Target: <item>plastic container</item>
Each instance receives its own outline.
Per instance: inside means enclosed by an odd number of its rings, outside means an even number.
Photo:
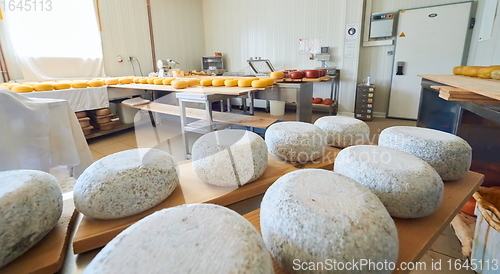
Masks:
[[[275,101],[271,100],[270,103],[270,115],[277,116],[281,116],[285,114],[285,101]]]
[[[500,258],[500,189],[481,187],[473,196],[476,200],[476,206],[475,213],[477,217],[472,248],[471,261],[476,264],[473,270],[477,273],[486,274],[499,274]]]

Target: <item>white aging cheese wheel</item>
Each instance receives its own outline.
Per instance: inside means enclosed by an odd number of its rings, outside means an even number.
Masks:
[[[442,200],[444,185],[438,173],[428,164],[424,161],[410,154],[392,148],[369,145],[361,145],[359,146],[354,146],[343,149],[336,157],[334,165],[334,171],[351,178],[368,187],[372,192],[376,194],[386,207],[390,215],[394,217],[407,218],[418,218],[430,215],[438,208]]]
[[[62,213],[63,205],[61,189],[55,177],[45,172],[32,170],[14,170],[0,172],[0,269],[4,266],[27,251],[49,233],[57,223]]]
[[[268,155],[266,144],[264,140],[258,135],[252,132],[244,130],[224,130],[211,132],[200,137],[194,144],[192,148],[192,163],[195,174],[206,183],[218,186],[240,186],[259,178],[264,172],[267,167]]]
[[[265,131],[265,139],[269,152],[276,157],[285,161],[303,163],[309,161],[313,161],[323,156],[323,154],[326,144],[326,133],[318,127],[312,124],[301,122],[280,122],[272,125]]]
[[[422,159],[431,165],[438,173],[444,181],[453,180],[457,180],[465,176],[471,165],[472,155],[472,148],[465,140],[455,135],[440,131],[426,128],[402,126],[397,126],[388,128],[382,131],[379,138],[379,145],[394,148],[409,153]]]
[[[343,148],[350,146],[368,144],[369,142],[369,136],[370,130],[368,125],[364,122],[355,118],[339,116],[325,116],[318,119],[314,124],[323,130],[324,130],[327,135],[327,144],[331,146]]]
[[[266,274],[274,273],[271,257],[264,244],[261,237],[252,224],[237,213],[224,207],[208,204],[189,204],[175,207],[159,211],[141,220],[128,228],[118,235],[101,250],[86,268],[84,273],[235,273],[250,274],[259,273]]]
[[[85,215],[98,219],[114,219],[133,215],[152,208],[167,198],[175,189],[179,183],[179,174],[175,160],[169,153],[160,150],[143,148],[124,151],[109,155],[95,162],[84,171],[77,181],[74,188],[74,201],[76,209]]]
[[[291,172],[281,177],[267,189],[261,204],[260,222],[263,239],[270,252],[283,268],[291,273],[333,273],[326,269],[315,271],[296,271],[297,263],[324,262],[328,260],[345,263],[366,260],[376,263],[395,263],[398,257],[398,251],[399,247],[396,226],[381,202],[369,189],[349,178],[331,171],[315,169],[304,169]],[[363,269],[338,273],[391,273],[389,269],[378,271],[369,271],[367,267]]]
[[[50,91],[54,89],[54,84],[48,83],[38,83],[33,86],[35,91]]]
[[[33,86],[29,85],[25,85],[23,84],[21,85],[16,85],[11,88],[11,90],[17,93],[21,93],[32,92],[34,90]]]
[[[69,83],[58,83],[54,84],[54,89],[57,90],[69,89],[71,88],[71,84]]]

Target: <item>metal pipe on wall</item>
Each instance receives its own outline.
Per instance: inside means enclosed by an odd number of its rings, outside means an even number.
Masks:
[[[153,26],[152,21],[151,8],[151,4],[150,0],[146,0],[147,6],[148,21],[149,27],[150,40],[152,55],[152,60],[153,70],[151,71],[156,71],[155,65],[156,63],[156,56],[154,40]]]
[[[0,70],[2,74],[2,77],[4,82],[8,82],[10,81],[10,77],[5,59],[2,46],[0,42]]]

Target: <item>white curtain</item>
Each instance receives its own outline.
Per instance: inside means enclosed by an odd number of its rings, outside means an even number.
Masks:
[[[39,0],[37,1],[22,1],[24,4],[23,9],[6,6],[4,12],[4,22],[7,35],[14,50],[25,79],[29,81],[39,81],[64,78],[93,77],[103,76],[103,57],[98,23],[93,0]]]

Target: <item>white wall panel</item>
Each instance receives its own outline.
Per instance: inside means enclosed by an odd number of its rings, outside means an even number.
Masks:
[[[394,45],[389,46],[382,46],[362,47],[360,51],[360,61],[358,75],[360,81],[368,75],[371,75],[371,79],[376,85],[374,108],[374,114],[385,115],[387,108],[392,76],[394,57],[390,52],[394,52]],[[371,13],[396,12],[401,9],[405,9],[429,6],[453,3],[464,2],[463,0],[407,0],[403,1],[395,0],[373,0]],[[418,49],[415,49],[416,54],[418,54]],[[364,20],[370,20],[370,18],[364,18]]]
[[[101,34],[102,40],[104,61],[105,73],[110,76],[118,76],[133,75],[132,63],[126,59],[130,56],[136,57],[140,63],[144,76],[153,70],[147,13],[146,0],[106,0],[104,1],[99,1],[101,16],[102,30]],[[139,75],[139,67],[136,61],[132,61],[135,67],[135,74]],[[121,63],[117,62],[117,55],[122,55],[124,61]]]
[[[202,0],[185,0],[181,1],[173,0],[151,0],[151,8],[156,54],[156,59],[172,59],[180,63],[176,68],[183,70],[201,70],[201,57],[205,55],[205,50],[203,18],[203,5]]]
[[[479,31],[481,27],[481,23],[484,9],[485,0],[479,0],[477,10],[476,21],[476,25],[474,29],[471,41],[471,46],[469,54],[468,65],[476,65],[487,66],[495,64],[500,64],[500,3],[497,7],[496,16],[493,24],[493,28],[490,39],[485,41],[479,41]]]
[[[203,0],[204,9],[206,54],[211,54],[216,51],[224,53],[224,61],[229,72],[243,71],[251,73],[246,61],[250,57],[260,57],[271,60],[276,70],[314,68],[320,66],[321,62],[309,60],[309,54],[299,54],[299,39],[303,38],[322,39],[322,45],[330,47],[332,57],[329,65],[336,66],[342,70],[340,104],[341,111],[352,112],[354,99],[353,87],[356,81],[358,58],[344,59],[343,54],[345,36],[344,32],[346,23],[357,23],[361,26],[363,0],[350,1],[344,0],[276,0],[272,1],[260,0]]]

